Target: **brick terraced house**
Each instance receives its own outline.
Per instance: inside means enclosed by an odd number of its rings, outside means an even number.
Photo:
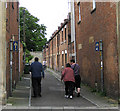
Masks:
[[[58,30],[57,30],[53,33],[51,38],[46,44],[44,47],[43,52],[43,56],[45,61],[47,61],[47,65],[48,67],[53,69],[57,71],[61,71],[62,67],[65,67],[65,64],[70,61],[71,58],[74,58],[74,44],[75,43],[71,42],[71,26],[70,19],[65,19],[63,24],[62,22],[60,27],[58,27]]]

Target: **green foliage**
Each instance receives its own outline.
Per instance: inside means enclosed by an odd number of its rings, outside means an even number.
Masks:
[[[101,96],[106,96],[107,94],[106,95],[106,90],[104,89],[103,93],[100,89],[98,92]]]
[[[91,91],[92,92],[97,92],[96,88],[92,88]]]
[[[104,91],[105,92],[100,92],[101,97],[102,96],[106,96],[106,92]]]
[[[38,24],[39,20],[37,17],[35,17],[29,13],[29,12],[26,8],[22,7],[20,7],[20,30],[21,42],[24,41],[23,29],[24,27],[25,26],[25,42],[26,47],[30,52],[32,48],[34,51],[42,51],[42,49],[45,44],[47,40],[47,38],[45,38],[46,32],[46,25],[45,27],[42,23],[41,25]],[[23,10],[25,10],[25,13],[23,18],[23,16]],[[24,26],[24,18],[25,16],[25,24]]]
[[[26,52],[25,56],[26,55],[25,59],[26,63],[29,63],[30,60],[32,60],[33,56],[31,55],[29,50],[26,49],[26,50],[25,54]]]
[[[102,91],[95,88],[90,88],[90,89],[92,93],[96,93],[101,96],[106,96],[106,90],[104,89],[103,93]]]

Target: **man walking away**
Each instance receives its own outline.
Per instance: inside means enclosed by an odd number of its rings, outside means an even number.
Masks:
[[[75,86],[77,90],[77,97],[81,96],[80,95],[80,86],[81,82],[80,71],[80,67],[76,62],[75,64],[75,60],[72,59],[70,62],[71,62],[71,67],[74,71],[75,81]]]
[[[33,92],[34,96],[32,97],[35,97],[40,96],[41,98],[41,79],[44,78],[44,72],[42,64],[39,62],[37,61],[40,60],[36,57],[35,56],[35,61],[31,64],[30,69],[31,74],[32,72],[32,82]]]

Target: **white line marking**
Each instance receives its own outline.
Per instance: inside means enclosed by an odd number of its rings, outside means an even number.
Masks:
[[[3,107],[3,109],[118,109],[118,107],[94,107],[96,106],[92,107],[78,107],[70,106],[72,107],[65,106],[61,107],[53,106],[54,107],[50,106],[40,106],[42,107],[38,106],[40,107],[34,106],[36,107],[30,106],[32,107],[18,106],[14,107],[16,106],[5,106],[7,107]]]
[[[23,79],[30,80],[30,78],[24,77],[23,78]]]

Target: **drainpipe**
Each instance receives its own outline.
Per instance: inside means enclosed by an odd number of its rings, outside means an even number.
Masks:
[[[25,42],[26,44],[25,40],[26,42],[25,37],[25,10],[23,10],[23,34],[24,40],[24,44],[25,46],[26,45]],[[25,53],[25,49],[24,50],[24,67],[25,65],[25,55],[26,57]],[[24,48],[26,47],[24,46]]]
[[[19,80],[20,78],[20,67],[21,69],[20,64],[20,15],[19,16]],[[20,13],[20,9],[19,8],[19,13]]]
[[[11,37],[10,42],[10,96],[12,96],[12,60],[13,56],[12,53],[13,41]]]
[[[71,42],[75,41],[74,42],[74,49],[75,59],[75,63],[76,61],[76,43],[75,30],[75,15],[74,4],[74,0],[71,0]]]
[[[119,28],[120,24],[120,12],[119,14],[120,10],[120,7],[119,9],[120,3],[120,2],[116,2],[116,15],[117,27],[117,31],[116,29],[117,35],[117,43],[118,57],[118,80],[117,78],[118,84],[118,104],[120,104],[120,26]]]
[[[103,42],[104,41],[100,40],[100,54],[101,66],[101,90],[103,93],[104,89],[104,74],[103,69],[104,71],[103,66]]]

